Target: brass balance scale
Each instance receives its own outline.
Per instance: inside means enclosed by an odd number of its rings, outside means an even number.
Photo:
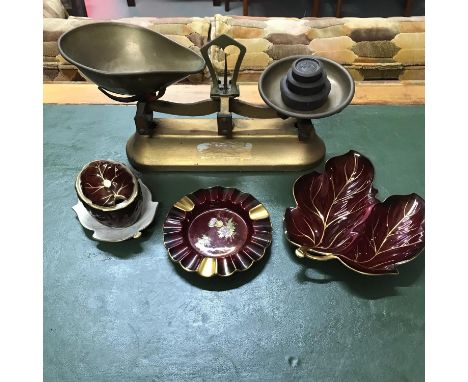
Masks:
[[[311,167],[318,163],[325,155],[325,143],[316,135],[312,120],[329,116],[341,111],[350,103],[354,93],[354,82],[348,72],[340,65],[328,59],[305,56],[288,57],[271,64],[263,73],[259,81],[259,92],[266,105],[254,105],[238,99],[240,91],[237,79],[246,48],[235,40],[223,34],[200,49],[203,57],[160,34],[135,25],[107,22],[101,22],[78,27],[62,35],[58,43],[60,52],[66,60],[78,67],[85,77],[97,84],[99,89],[110,98],[122,102],[138,102],[135,118],[136,131],[128,141],[126,149],[129,162],[139,170],[203,171],[210,170],[293,170]],[[212,79],[210,99],[192,103],[177,103],[161,100],[167,87],[193,74],[203,72],[206,63]],[[306,107],[297,107],[285,99],[282,82],[296,65],[296,74],[305,80],[304,88],[310,88],[312,79],[317,80],[317,63],[323,70],[320,80],[329,82],[329,88],[322,101],[317,103],[305,103]],[[230,77],[225,64],[223,79],[219,79],[209,56],[209,49],[215,45],[223,49],[231,45],[236,46],[239,50],[237,61]],[[153,112],[190,117],[217,114],[217,118],[153,118]],[[296,63],[302,59],[306,60],[300,66]],[[233,113],[238,115],[246,118],[233,118]],[[295,99],[305,100],[300,94]]]

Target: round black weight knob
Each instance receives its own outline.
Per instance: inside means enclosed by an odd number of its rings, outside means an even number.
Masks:
[[[319,60],[309,57],[304,57],[295,61],[292,66],[292,74],[295,80],[301,83],[308,83],[313,82],[318,79],[323,75],[323,69],[322,65]]]
[[[280,82],[280,90],[283,102],[287,106],[291,108],[296,110],[309,111],[313,110],[323,105],[327,101],[331,86],[329,81],[326,82],[322,89],[318,93],[307,95],[303,95],[292,92],[288,87],[287,81],[287,77],[285,75]]]

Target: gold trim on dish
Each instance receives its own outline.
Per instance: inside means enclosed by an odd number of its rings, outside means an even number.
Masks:
[[[197,269],[197,273],[201,276],[204,277],[210,277],[217,274],[217,260],[214,258],[208,257],[204,257],[206,258],[203,258],[199,265]]]
[[[414,260],[425,250],[424,248],[413,257],[409,259],[393,264],[396,268],[392,271],[381,273],[369,273],[357,270],[353,268],[347,264],[338,256],[331,253],[322,253],[318,251],[313,251],[309,248],[303,246],[290,240],[288,234],[287,230],[284,228],[285,224],[284,223],[285,218],[283,215],[283,222],[284,234],[287,241],[291,244],[296,247],[295,254],[298,258],[303,258],[305,257],[309,259],[321,261],[333,260],[337,260],[349,269],[355,272],[363,275],[372,276],[379,276],[390,275],[395,276],[399,275],[399,272],[397,266],[410,262]]]
[[[269,217],[269,214],[265,207],[262,205],[264,204],[260,204],[256,206],[249,210],[249,216],[251,220],[259,220],[264,219]]]
[[[189,198],[187,196],[183,196],[179,201],[174,204],[174,207],[186,212],[189,212],[193,210],[195,206],[193,201]]]
[[[224,278],[226,278],[236,273],[243,272],[249,270],[255,263],[260,261],[265,255],[267,250],[271,245],[271,240],[267,247],[265,247],[262,256],[260,257],[256,260],[254,260],[248,268],[242,269],[235,268],[231,273],[223,275],[224,274],[219,274],[216,269],[216,273],[215,273],[210,276],[206,276],[207,278],[209,277],[216,276]],[[165,250],[170,260],[173,264],[176,264],[181,267],[184,271],[192,273],[198,272],[199,267],[200,269],[200,263],[199,266],[196,270],[189,269],[183,266],[180,262],[173,259],[169,250]],[[215,260],[217,259],[212,258]],[[217,266],[217,261],[216,264]]]
[[[321,261],[326,261],[330,260],[335,259],[338,257],[332,254],[328,254],[314,255],[308,252],[313,252],[312,250],[307,247],[305,247],[301,246],[295,250],[295,253],[297,257],[302,258],[306,257],[310,259]]]

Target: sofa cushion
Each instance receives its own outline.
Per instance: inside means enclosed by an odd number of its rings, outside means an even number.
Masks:
[[[84,17],[69,17],[68,19],[48,18],[43,20],[43,60],[44,64],[43,77],[43,81],[69,81],[84,80],[74,65],[67,63],[59,53],[57,43],[58,38],[64,33],[78,26],[90,23],[101,22],[100,20],[96,20]],[[148,17],[134,17],[107,21],[121,22],[138,25],[160,33],[182,45],[200,54],[200,49],[208,40],[210,28],[210,18],[186,17],[160,18]],[[191,82],[199,82],[203,81],[204,73],[189,76],[188,80]]]
[[[46,18],[60,18],[64,19],[68,17],[67,11],[66,10],[61,1],[62,0],[43,0],[43,17]]]
[[[345,66],[356,80],[393,79],[424,79],[425,52],[424,43],[424,17],[362,18],[335,18],[331,17],[319,18],[271,18],[215,15],[212,39],[222,34],[227,34],[246,46],[247,51],[242,64],[239,81],[257,81],[266,66],[279,59],[294,55],[318,55],[334,60]],[[238,55],[238,48],[230,47],[224,52],[216,47],[211,52],[211,57],[215,67],[219,73],[223,72],[225,52],[229,71],[233,69]]]

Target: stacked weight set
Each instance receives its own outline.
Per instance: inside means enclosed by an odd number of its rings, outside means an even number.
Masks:
[[[321,61],[313,58],[305,57],[296,60],[286,74],[281,80],[280,86],[281,96],[284,104],[293,109],[305,111],[309,110],[313,110],[323,105],[327,99],[331,89],[331,85]]]

